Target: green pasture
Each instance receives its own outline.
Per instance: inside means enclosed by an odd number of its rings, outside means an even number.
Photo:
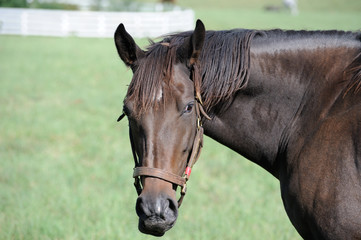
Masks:
[[[134,208],[137,195],[132,185],[133,161],[127,133],[127,121],[115,122],[122,110],[122,101],[132,74],[118,58],[112,39],[59,38],[6,36],[0,36],[0,233],[0,239],[109,239],[134,240],[157,239],[140,233],[137,229],[137,218]],[[249,239],[300,239],[287,217],[281,200],[278,181],[264,170],[207,137],[201,157],[195,166],[189,184],[188,193],[180,210],[177,224],[162,239],[176,240]],[[292,16],[285,11],[277,12],[263,12],[263,6],[266,1],[256,0],[245,8],[236,4],[236,1],[221,1],[222,6],[215,2],[183,0],[182,5],[194,5],[197,17],[202,19],[208,29],[244,28],[333,29],[356,30],[361,28],[361,10],[359,1],[349,1],[349,6],[344,6],[345,1],[329,1],[335,4],[336,8],[307,7],[300,3],[300,15]],[[146,40],[136,40],[142,46],[146,46]]]

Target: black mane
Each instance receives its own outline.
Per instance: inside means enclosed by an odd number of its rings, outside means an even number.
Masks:
[[[250,56],[250,50],[251,44],[253,39],[256,45],[265,44],[265,47],[269,47],[270,43],[277,43],[282,44],[282,42],[294,40],[300,40],[310,44],[322,45],[327,41],[331,41],[336,44],[351,45],[359,44],[361,53],[361,32],[329,31],[311,31],[275,30],[261,31],[241,29],[235,29],[226,31],[206,31],[205,41],[199,61],[200,76],[202,80],[201,89],[201,93],[205,108],[209,111],[221,103],[227,105],[235,92],[246,87],[249,78]],[[157,92],[163,81],[167,84],[171,81],[172,71],[173,64],[179,60],[177,49],[181,47],[186,39],[190,38],[192,31],[165,36],[160,42],[151,42],[146,52],[146,58],[140,60],[136,68],[133,79],[128,90],[127,97],[134,99],[139,112],[145,111],[154,105],[154,100]],[[352,81],[349,86],[349,91],[352,89],[357,92],[361,89],[361,54],[359,54],[349,66],[345,70],[345,75],[351,75]]]

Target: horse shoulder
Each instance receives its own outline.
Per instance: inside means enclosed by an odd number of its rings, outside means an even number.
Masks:
[[[299,232],[304,238],[319,236],[326,238],[338,236],[344,239],[348,239],[351,235],[358,239],[361,238],[361,216],[360,212],[361,206],[361,104],[353,107],[346,111],[328,117],[324,120],[311,132],[304,138],[303,145],[295,156],[292,166],[288,170],[288,179],[283,182],[283,187],[282,196],[285,203],[286,210],[294,224],[298,225],[298,229],[303,229],[304,233]],[[316,230],[315,225],[319,226]]]

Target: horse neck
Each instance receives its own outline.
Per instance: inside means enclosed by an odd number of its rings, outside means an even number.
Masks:
[[[334,48],[326,49],[281,49],[269,52],[265,47],[255,45],[251,51],[250,79],[247,88],[238,92],[229,108],[220,114],[215,115],[212,121],[205,121],[205,134],[234,150],[265,169],[278,178],[278,172],[280,163],[279,152],[282,144],[287,145],[291,135],[297,132],[307,131],[307,123],[318,121],[326,115],[328,111],[339,96],[345,84],[340,84],[343,69],[351,62],[355,49],[341,48],[337,52]],[[334,63],[336,58],[342,56],[342,61]],[[306,110],[310,114],[303,114]]]

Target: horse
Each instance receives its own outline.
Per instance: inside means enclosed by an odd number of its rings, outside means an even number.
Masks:
[[[118,121],[127,116],[129,123],[129,134],[135,165],[133,175],[138,196],[136,203],[136,212],[139,217],[138,228],[142,233],[161,236],[175,224],[193,166],[200,154],[203,144],[203,133],[262,167],[279,180],[282,200],[289,219],[303,239],[361,239],[361,32],[331,31],[256,30],[238,29],[219,31],[206,31],[203,22],[197,19],[195,30],[168,35],[158,42],[151,42],[148,49],[142,50],[121,23],[115,31],[114,38],[117,51],[121,59],[134,72],[123,105],[123,111]],[[181,196],[177,203],[177,187],[180,187]]]

